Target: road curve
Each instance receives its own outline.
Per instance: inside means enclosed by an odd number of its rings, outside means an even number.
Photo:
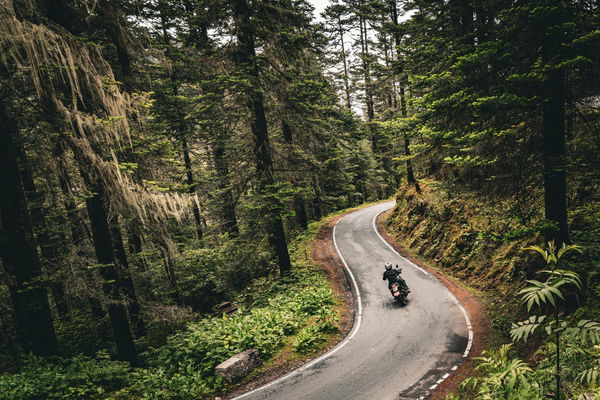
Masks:
[[[234,399],[255,400],[397,400],[426,398],[428,392],[455,370],[468,354],[472,340],[472,333],[467,313],[452,294],[434,277],[402,257],[380,236],[374,222],[377,215],[393,206],[392,201],[357,210],[340,219],[333,232],[336,249],[350,272],[357,301],[357,316],[354,327],[349,336],[327,353],[283,377]],[[403,267],[403,275],[412,291],[407,307],[401,307],[394,302],[382,277],[386,260]]]

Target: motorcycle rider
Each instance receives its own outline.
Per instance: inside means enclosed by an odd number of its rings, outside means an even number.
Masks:
[[[395,269],[392,268],[392,262],[385,262],[385,270],[383,274],[383,280],[388,280],[388,288],[391,288],[391,286],[394,282],[398,282],[402,288],[408,292],[411,292],[407,285],[404,279],[400,275],[401,271],[397,264]]]

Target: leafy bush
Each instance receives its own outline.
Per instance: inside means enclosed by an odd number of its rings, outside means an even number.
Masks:
[[[94,355],[98,348],[107,348],[111,345],[110,338],[104,333],[105,327],[108,322],[106,317],[99,320],[95,318],[87,311],[87,307],[72,307],[69,311],[68,318],[58,319],[54,323],[59,341],[59,345],[62,350],[62,355],[68,357],[83,354],[90,356]]]
[[[0,375],[0,398],[15,400],[77,399],[86,400],[105,399],[107,394],[115,391],[125,386],[128,382],[131,369],[128,363],[109,360],[108,355],[102,352],[96,360],[82,355],[67,359],[59,363],[48,363],[44,359],[32,356],[24,360],[24,364],[19,374],[5,375]]]
[[[498,351],[490,350],[483,352],[478,369],[483,371],[485,375],[481,378],[471,378],[464,382],[462,390],[469,387],[475,391],[478,399],[542,400],[549,397],[548,393],[553,393],[552,398],[562,399],[571,398],[589,387],[596,388],[600,383],[600,323],[585,319],[579,319],[577,313],[567,317],[563,315],[565,295],[568,291],[580,291],[583,287],[579,275],[575,272],[558,268],[561,257],[570,252],[582,250],[576,245],[565,245],[556,249],[553,243],[549,243],[546,250],[533,245],[525,249],[541,254],[548,268],[539,272],[547,277],[544,281],[528,280],[529,285],[520,291],[522,301],[529,313],[536,307],[542,315],[530,315],[528,319],[513,324],[511,330],[512,342],[527,341],[535,335],[545,339],[534,355],[535,365],[531,366],[510,354],[512,344],[504,345]]]
[[[302,329],[296,337],[294,344],[294,350],[300,353],[304,353],[316,350],[318,346],[324,339],[324,337],[321,333],[318,326],[314,325],[310,325],[303,329]]]
[[[191,369],[183,373],[172,373],[163,368],[154,368],[150,369],[141,369],[132,373],[131,379],[133,383],[128,387],[112,395],[109,400],[129,400],[133,398],[141,400],[165,400],[200,399],[214,391],[213,388],[221,385],[221,379],[217,377],[206,378],[200,373]]]
[[[185,250],[178,259],[176,267],[179,279],[178,284],[186,304],[190,305],[195,311],[204,312],[209,312],[214,305],[230,297],[230,293],[246,287],[253,279],[269,274],[268,260],[269,254],[250,247],[242,242],[234,241],[227,241],[222,244],[203,248]]]
[[[300,352],[307,352],[315,349],[317,345],[323,341],[323,332],[334,332],[337,328],[337,318],[333,309],[334,299],[325,277],[320,273],[309,270],[280,282],[272,282],[270,288],[256,301],[256,305],[250,312],[240,308],[234,315],[206,318],[199,322],[190,324],[186,331],[174,335],[169,338],[166,345],[149,353],[150,369],[136,372],[132,378],[133,384],[119,395],[145,399],[148,393],[161,393],[160,398],[171,399],[195,399],[215,393],[224,386],[224,382],[214,374],[214,369],[219,363],[240,352],[252,348],[259,350],[263,359],[267,359],[283,347],[286,337],[300,332],[294,348]]]

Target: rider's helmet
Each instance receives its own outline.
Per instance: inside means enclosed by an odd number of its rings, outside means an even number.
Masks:
[[[392,263],[390,262],[386,262],[385,265],[385,269],[387,270],[391,270],[392,268]]]

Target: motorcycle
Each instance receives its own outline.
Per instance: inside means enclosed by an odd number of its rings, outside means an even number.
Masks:
[[[408,294],[410,291],[403,287],[397,282],[395,282],[390,285],[390,291],[396,301],[403,306],[405,306],[407,302],[408,296]]]

